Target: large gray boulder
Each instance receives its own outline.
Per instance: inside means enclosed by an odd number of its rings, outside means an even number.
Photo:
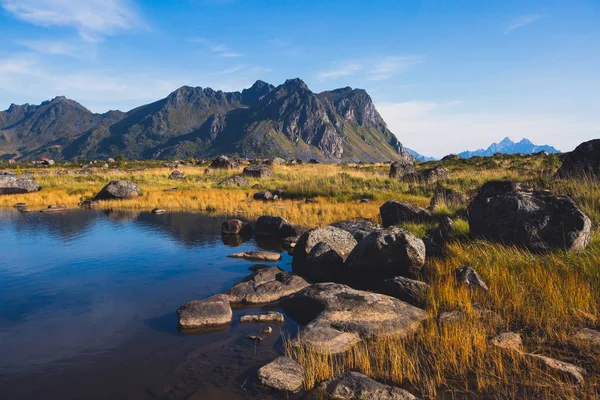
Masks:
[[[356,290],[345,285],[333,283],[316,283],[282,299],[281,306],[287,314],[301,324],[308,324],[299,335],[299,340],[294,342],[298,345],[309,346],[319,353],[332,354],[346,351],[360,340],[389,335],[403,337],[417,330],[428,316],[425,311],[389,296],[365,291]]]
[[[195,300],[185,304],[177,310],[180,327],[186,329],[215,327],[229,324],[232,319],[232,310],[230,306],[228,296],[222,294],[218,294],[203,300]]]
[[[363,374],[356,372],[346,372],[331,379],[324,382],[318,387],[318,391],[325,396],[326,399],[339,400],[417,400],[417,398],[409,392],[403,389],[383,384],[372,379]]]
[[[234,160],[224,155],[220,155],[213,160],[209,167],[209,169],[234,169],[239,167],[239,164]]]
[[[557,172],[557,176],[563,178],[600,177],[600,139],[595,139],[583,143],[578,146],[571,152],[564,155],[561,166]]]
[[[258,374],[258,380],[260,384],[268,388],[284,392],[296,393],[302,389],[304,380],[303,371],[302,367],[297,363],[291,359],[286,357],[279,357],[279,358],[266,365],[259,369]]]
[[[302,228],[297,225],[292,224],[284,218],[277,216],[266,215],[258,218],[255,224],[255,231],[256,235],[268,236],[281,239],[299,236],[302,232]]]
[[[132,199],[142,195],[142,191],[136,183],[130,181],[120,180],[115,180],[110,182],[95,196],[94,200],[128,199]]]
[[[538,252],[559,249],[570,251],[576,251],[584,249],[590,241],[591,229],[591,221],[577,206],[570,198],[555,196],[545,191],[533,191],[525,188],[519,183],[508,181],[491,181],[482,186],[477,196],[471,201],[469,213],[469,224],[471,234],[476,237],[482,237],[509,245],[517,245],[526,247],[532,251]]]
[[[356,240],[359,241],[374,231],[382,228],[380,225],[369,220],[362,218],[356,218],[358,219],[353,219],[341,221],[331,224],[331,226],[342,229],[351,233]]]
[[[403,160],[393,162],[390,166],[389,177],[398,179],[402,178],[407,175],[416,173],[416,170],[412,163]]]
[[[333,249],[326,242],[319,242],[313,247],[302,265],[301,271],[302,275],[313,282],[326,282],[335,281],[341,274],[344,264],[344,259],[337,251]]]
[[[364,279],[387,278],[398,276],[413,276],[417,274],[425,263],[426,251],[424,242],[405,229],[393,227],[373,232],[361,241],[357,245],[347,258],[345,262],[344,271],[352,276]]]
[[[400,276],[399,276],[383,281],[379,287],[377,292],[396,298],[416,306],[422,306],[431,291],[431,287],[427,283]]]
[[[307,260],[314,246],[320,243],[328,245],[329,249],[334,251],[344,260],[357,244],[357,242],[350,232],[331,226],[312,228],[301,235],[296,244],[293,255],[292,264],[293,271],[301,275],[313,270],[309,263],[312,260]]]
[[[309,286],[309,283],[300,277],[282,270],[277,267],[269,267],[260,269],[237,283],[230,289],[226,293],[231,303],[254,304],[264,304],[278,301],[283,297],[289,295]]]
[[[265,165],[259,164],[253,165],[244,168],[242,175],[246,176],[258,178],[269,178],[273,177],[273,172],[270,168]]]
[[[431,220],[431,214],[426,210],[403,201],[389,200],[380,207],[380,213],[384,227],[388,227],[394,225],[405,222],[427,222]]]
[[[428,169],[414,173],[408,174],[401,179],[406,182],[432,184],[442,180],[447,180],[450,176],[449,171],[444,168],[440,166]]]
[[[35,180],[23,178],[7,175],[0,175],[0,194],[21,194],[26,193],[35,192],[40,190],[40,186]]]
[[[236,187],[249,186],[250,184],[248,180],[244,177],[240,175],[236,175],[234,176],[226,179],[218,183],[217,182],[217,186],[224,187]]]

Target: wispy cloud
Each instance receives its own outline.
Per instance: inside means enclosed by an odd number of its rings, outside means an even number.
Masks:
[[[411,56],[391,56],[380,59],[376,62],[370,70],[368,79],[376,81],[385,80],[390,78],[394,75],[405,72],[413,66],[422,62],[421,57]]]
[[[505,30],[504,34],[508,34],[513,31],[536,22],[547,17],[547,16],[539,14],[533,14],[529,15],[524,15],[517,18],[512,21]]]
[[[243,56],[244,55],[233,50],[228,46],[223,44],[214,42],[210,40],[203,38],[191,38],[186,40],[191,43],[197,43],[202,45],[209,51],[213,53],[219,57],[230,58],[234,58]]]
[[[335,66],[330,69],[317,73],[317,78],[322,79],[339,78],[353,75],[364,68],[362,64],[358,62],[349,61],[341,63]]]
[[[55,55],[59,55],[78,56],[78,50],[80,50],[80,46],[78,46],[72,42],[66,41],[37,40],[38,41],[22,41],[18,42],[18,44],[31,50],[38,53],[44,54]]]
[[[46,27],[57,26],[66,26],[75,28],[79,33],[81,37],[88,41],[96,41],[103,36],[129,29],[138,24],[141,20],[128,0],[4,0],[0,0],[0,4],[3,9],[17,18],[35,25]]]
[[[317,73],[316,77],[321,80],[338,78],[356,75],[360,73],[364,74],[367,79],[375,81],[379,81],[388,79],[397,74],[405,72],[415,65],[423,61],[419,56],[389,56],[387,57],[373,58],[357,60],[348,60],[334,64],[331,68]]]

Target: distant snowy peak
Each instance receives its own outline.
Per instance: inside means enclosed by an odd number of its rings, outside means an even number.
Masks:
[[[514,154],[518,153],[525,154],[532,154],[544,151],[551,153],[559,153],[560,151],[549,145],[536,145],[528,139],[524,138],[518,142],[513,142],[510,138],[506,137],[498,143],[493,143],[486,149],[480,149],[473,151],[465,151],[458,154],[463,158],[469,158],[475,156],[492,156],[497,153],[510,154]]]

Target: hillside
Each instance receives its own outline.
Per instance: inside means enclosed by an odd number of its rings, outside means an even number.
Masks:
[[[75,101],[60,97],[38,105],[11,106],[8,110],[0,112],[0,157],[26,159],[44,157],[67,160],[80,158],[99,159],[121,155],[133,159],[203,158],[223,154],[254,158],[279,156],[287,158],[314,159],[325,161],[383,161],[413,158],[387,127],[366,91],[349,87],[314,94],[301,79],[292,79],[277,87],[261,81],[240,92],[226,92],[197,87],[181,87],[163,99],[134,109],[126,113],[114,111],[103,114],[94,114]]]

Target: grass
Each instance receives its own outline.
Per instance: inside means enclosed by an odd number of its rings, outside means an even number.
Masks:
[[[462,310],[468,318],[459,324],[439,325],[433,322],[426,324],[417,334],[403,339],[387,337],[361,343],[345,354],[333,357],[320,355],[286,341],[284,347],[287,354],[304,366],[307,389],[341,371],[357,370],[377,379],[405,387],[425,398],[516,398],[587,399],[597,398],[600,388],[600,352],[596,349],[580,350],[570,342],[574,332],[581,327],[600,329],[600,183],[595,179],[557,180],[551,178],[560,164],[556,156],[530,155],[451,160],[442,164],[451,174],[443,186],[471,196],[484,182],[495,179],[511,179],[525,182],[537,189],[546,189],[572,198],[593,221],[593,240],[583,253],[554,252],[545,254],[532,254],[522,249],[469,238],[469,228],[464,209],[441,206],[433,212],[438,217],[447,216],[453,219],[455,231],[444,258],[429,259],[421,279],[431,284],[432,292],[425,302],[425,309],[433,318],[444,311]],[[250,188],[218,188],[216,183],[242,171],[223,171],[205,174],[205,166],[187,166],[179,168],[187,175],[185,182],[166,179],[171,171],[156,162],[127,161],[117,169],[102,169],[84,174],[76,165],[58,166],[46,169],[20,165],[20,173],[32,173],[44,189],[36,194],[0,196],[0,207],[24,201],[32,208],[62,203],[74,207],[81,199],[91,198],[111,179],[125,179],[137,182],[145,194],[134,200],[101,202],[103,208],[149,210],[158,206],[169,210],[210,211],[252,219],[265,214],[280,215],[295,223],[310,226],[323,225],[344,219],[361,217],[380,222],[379,208],[386,200],[395,199],[426,207],[439,184],[411,184],[388,178],[389,164],[362,165],[352,164],[275,166],[272,179],[250,179]],[[520,355],[503,352],[489,345],[489,338],[503,331],[515,331],[521,333],[527,351],[550,356],[584,367],[588,373],[585,385],[579,386]],[[466,264],[475,268],[489,285],[490,292],[473,291],[456,284],[453,271]],[[252,195],[258,190],[285,189],[287,199],[274,202],[254,201]],[[489,309],[500,315],[504,322],[498,326],[476,316],[477,308]],[[403,226],[421,237],[435,225],[411,223]],[[431,168],[440,162],[418,164],[417,169]],[[305,203],[306,198],[316,199],[318,203]],[[175,186],[178,191],[164,192]]]

